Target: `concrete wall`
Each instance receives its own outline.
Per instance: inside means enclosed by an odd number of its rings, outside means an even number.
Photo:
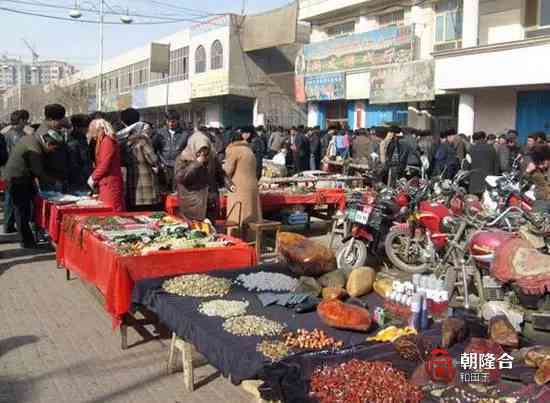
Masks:
[[[491,44],[520,40],[524,39],[524,30],[522,24],[522,18],[523,0],[492,0],[490,1],[484,1],[480,2],[479,33],[479,43],[481,46]]]
[[[498,89],[485,89],[471,93],[475,96],[475,119],[474,123],[475,131],[483,130],[488,133],[495,133],[503,132],[509,129],[515,129],[516,125],[516,117],[517,95],[516,90],[511,88],[502,88]]]

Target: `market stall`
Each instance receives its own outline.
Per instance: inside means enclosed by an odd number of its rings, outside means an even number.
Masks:
[[[265,380],[262,390],[264,399],[301,402],[389,401],[390,396],[397,401],[440,401],[437,396],[470,398],[475,400],[448,400],[453,401],[476,401],[504,396],[521,399],[544,391],[543,387],[534,383],[535,368],[509,355],[495,340],[503,342],[475,317],[457,315],[456,323],[462,323],[463,328],[449,329],[454,322],[437,323],[418,333],[407,328],[392,328],[380,321],[364,332],[333,328],[324,323],[317,312],[298,313],[294,306],[282,306],[280,301],[271,305],[265,303],[273,293],[287,293],[293,275],[286,266],[263,265],[259,267],[228,271],[215,271],[204,277],[189,275],[173,278],[148,279],[136,283],[132,301],[156,312],[160,320],[180,339],[191,345],[226,377],[236,384],[249,379]],[[460,363],[463,354],[490,354],[496,358],[486,375],[514,383],[483,382],[475,386],[464,380],[449,385],[433,381],[427,369],[434,350],[443,344],[450,358]],[[360,300],[373,313],[384,305],[384,299],[373,292]],[[455,369],[451,377],[462,378],[474,371],[472,366],[463,370]],[[510,366],[499,364],[506,359]],[[263,279],[254,278],[259,272]],[[193,364],[184,362],[184,368]]]
[[[284,208],[295,206],[303,206],[308,210],[312,212],[316,207],[326,205],[327,209],[325,217],[330,217],[337,210],[344,210],[346,202],[346,197],[343,189],[316,189],[309,191],[305,190],[299,191],[293,191],[282,189],[274,189],[270,190],[264,190],[260,191],[260,198],[263,212],[266,213],[279,211]],[[165,204],[165,208],[168,213],[172,215],[176,215],[178,206],[178,196],[174,194],[166,196]],[[220,195],[220,216],[224,217],[227,206],[227,195]]]
[[[34,216],[36,225],[47,232],[52,242],[57,245],[59,238],[59,234],[62,220],[65,215],[84,215],[92,213],[105,213],[113,211],[110,207],[101,204],[97,199],[86,196],[65,195],[53,193],[43,193],[36,196],[34,202]]]
[[[114,327],[124,323],[125,317],[130,314],[131,294],[135,282],[147,278],[179,274],[191,271],[205,272],[214,269],[247,267],[256,263],[255,250],[240,240],[212,233],[210,228],[202,223],[186,223],[162,213],[103,213],[85,216],[68,215],[64,217],[57,250],[57,265],[78,276],[84,281],[94,285],[103,295],[105,302],[105,309],[112,317]]]

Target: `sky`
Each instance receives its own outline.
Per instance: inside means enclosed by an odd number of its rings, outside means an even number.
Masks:
[[[80,22],[56,20],[33,16],[17,14],[0,9],[0,57],[4,54],[13,57],[20,57],[24,60],[31,61],[31,54],[21,39],[24,38],[32,45],[42,60],[57,59],[69,62],[81,69],[92,67],[97,63],[99,35],[98,24],[89,24]],[[241,12],[242,0],[106,0],[114,11],[129,8],[131,14],[162,16],[174,19],[187,19],[196,20],[199,13]],[[175,22],[156,25],[104,25],[104,58],[108,59],[126,51],[137,47],[185,28],[186,22]],[[0,0],[0,8],[8,8],[20,11],[38,13],[67,18],[70,10],[57,7],[73,8],[76,0]],[[246,0],[245,12],[251,14],[268,10],[288,4],[291,0]],[[78,0],[83,8],[91,9],[99,4],[98,0],[85,1]],[[82,10],[82,19],[87,18],[97,20],[97,13]],[[152,21],[147,18],[134,17],[135,21]],[[108,20],[117,21],[117,16],[109,16]]]

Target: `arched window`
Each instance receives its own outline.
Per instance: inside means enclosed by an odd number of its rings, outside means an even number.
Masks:
[[[223,47],[220,41],[216,40],[217,41],[214,41],[211,47],[211,68],[212,70],[219,69],[223,68]]]
[[[206,54],[205,50],[203,46],[200,46],[196,49],[195,54],[195,73],[202,73],[206,71]]]

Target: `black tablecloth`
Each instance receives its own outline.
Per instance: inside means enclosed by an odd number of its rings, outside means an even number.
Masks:
[[[160,321],[179,336],[192,343],[201,354],[226,377],[230,377],[233,383],[237,384],[246,379],[255,379],[260,375],[263,367],[271,362],[256,350],[256,345],[264,338],[260,337],[235,336],[222,329],[223,319],[216,317],[208,317],[198,312],[198,306],[204,301],[218,298],[199,298],[175,296],[162,291],[162,284],[165,278],[143,280],[136,283],[133,293],[133,302],[145,306],[159,317]],[[287,329],[293,331],[303,328],[310,330],[317,328],[323,330],[329,335],[344,342],[345,347],[364,343],[368,334],[334,329],[322,324],[316,312],[297,314],[292,310],[279,306],[263,307],[255,294],[240,286],[233,285],[229,294],[222,298],[230,300],[245,300],[249,302],[247,314],[259,315],[285,324]],[[215,271],[208,274],[215,276],[235,279],[239,274],[263,271],[289,273],[284,267],[271,265],[229,271]],[[373,308],[381,303],[381,299],[372,292],[366,299],[372,315]],[[377,329],[373,325],[370,334],[376,333]]]

